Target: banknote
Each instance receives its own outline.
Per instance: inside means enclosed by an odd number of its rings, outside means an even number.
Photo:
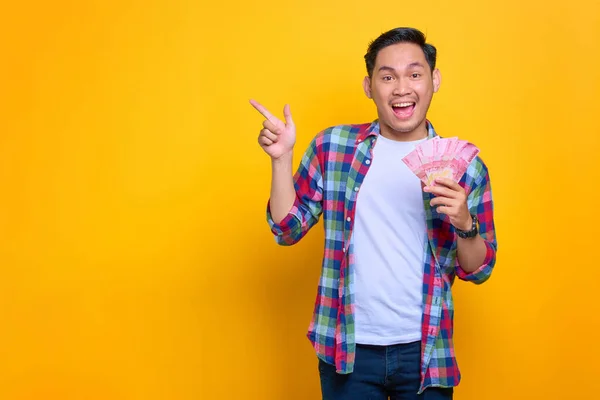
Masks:
[[[465,140],[461,140],[457,137],[441,138],[437,137],[425,141],[418,144],[413,151],[406,155],[402,160],[413,173],[426,185],[435,185],[435,179],[442,177],[451,179],[457,182],[461,179],[470,164],[479,153],[479,149],[473,144]]]

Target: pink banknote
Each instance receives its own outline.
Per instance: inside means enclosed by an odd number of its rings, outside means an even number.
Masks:
[[[457,182],[461,179],[470,164],[476,157],[479,153],[479,149],[473,144],[463,140],[459,140],[458,137],[444,138],[437,137],[425,141],[416,146],[414,150],[403,158],[403,161],[412,172],[426,185],[435,185],[435,179],[442,177],[451,179]]]

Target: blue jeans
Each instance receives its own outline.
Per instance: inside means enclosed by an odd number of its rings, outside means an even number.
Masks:
[[[453,388],[428,388],[421,394],[417,395],[420,385],[420,367],[421,345],[420,341],[412,343],[387,346],[357,345],[354,372],[350,374],[337,374],[333,365],[326,363],[319,359],[319,370],[323,400],[389,400],[418,400],[451,400],[453,396]]]

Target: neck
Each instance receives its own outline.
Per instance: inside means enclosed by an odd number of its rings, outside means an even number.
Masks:
[[[411,131],[401,131],[395,130],[386,124],[380,124],[380,134],[386,138],[391,140],[407,142],[420,140],[428,137],[428,130],[426,121],[423,121],[418,127]]]

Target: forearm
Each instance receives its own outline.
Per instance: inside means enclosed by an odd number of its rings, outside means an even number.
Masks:
[[[296,195],[293,179],[293,153],[291,152],[276,159],[272,159],[272,177],[270,197],[270,211],[274,222],[279,223],[285,218],[290,211],[295,201]]]
[[[470,273],[475,271],[482,266],[485,260],[487,252],[485,241],[480,235],[474,237],[465,239],[458,237],[457,240],[457,256],[460,267],[467,273]]]

